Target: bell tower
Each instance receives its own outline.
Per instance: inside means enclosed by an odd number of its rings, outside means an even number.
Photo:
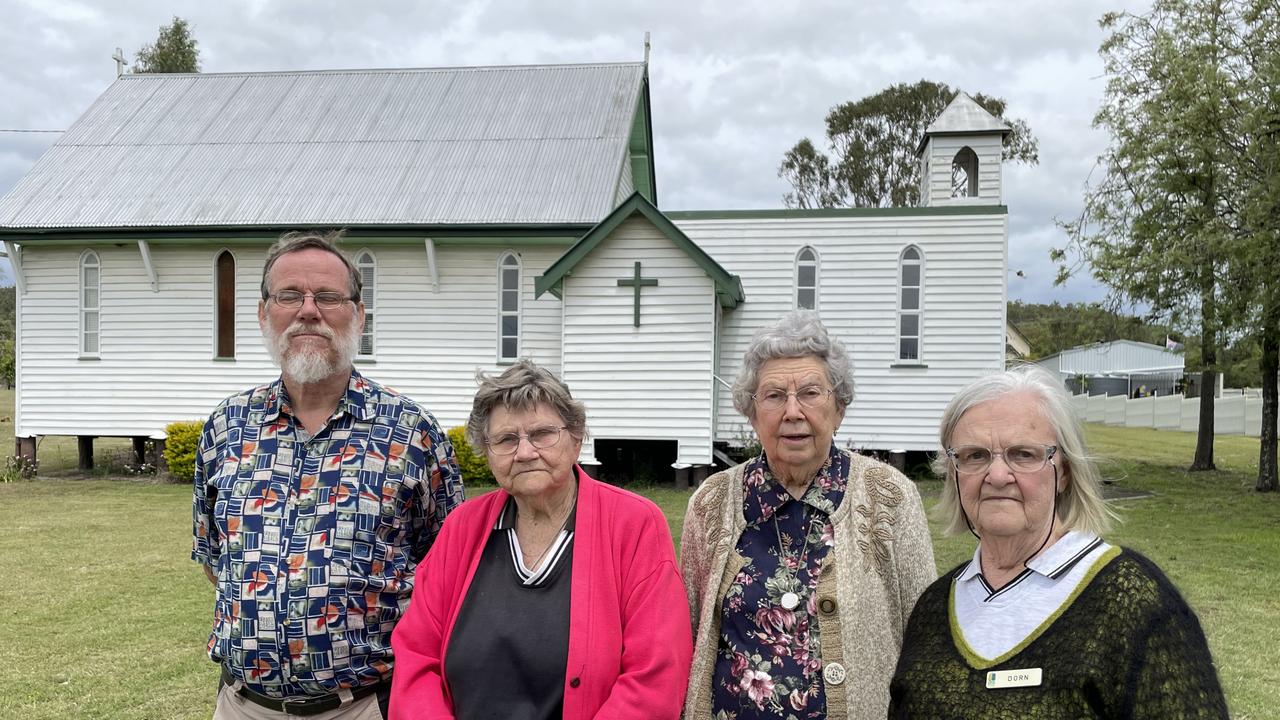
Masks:
[[[920,206],[972,205],[998,205],[1003,203],[1002,188],[1002,160],[1003,140],[1011,131],[1008,125],[991,114],[964,92],[960,92],[926,129],[917,151],[921,169]]]

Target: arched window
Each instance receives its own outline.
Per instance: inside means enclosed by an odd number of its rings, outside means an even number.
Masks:
[[[795,308],[800,309],[817,309],[818,285],[818,255],[812,247],[804,246],[797,254],[795,262],[796,270],[796,293]]]
[[[513,361],[519,358],[520,320],[520,301],[521,269],[519,258],[513,253],[509,252],[503,254],[499,260],[499,353],[498,357],[500,361]]]
[[[978,197],[978,158],[972,149],[966,146],[957,152],[952,164],[952,189],[951,198]]]
[[[361,250],[357,255],[355,263],[362,282],[361,300],[365,309],[365,320],[364,329],[361,337],[358,356],[363,357],[370,357],[374,356],[375,342],[376,260],[370,250]]]
[[[215,265],[216,286],[215,291],[216,343],[216,358],[235,358],[235,316],[236,300],[235,295],[236,283],[235,258],[229,250],[223,250],[216,256]]]
[[[100,274],[101,266],[99,256],[93,250],[87,250],[81,255],[79,267],[80,314],[80,334],[79,351],[82,356],[98,357],[100,351],[100,299],[101,279]]]
[[[898,332],[899,342],[898,359],[902,361],[921,361],[922,334],[923,267],[924,261],[921,251],[916,246],[909,246],[900,254],[899,269],[899,291]]]

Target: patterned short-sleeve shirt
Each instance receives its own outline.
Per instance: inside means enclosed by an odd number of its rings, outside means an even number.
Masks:
[[[450,444],[433,417],[409,399],[353,372],[345,395],[321,431],[310,437],[292,411],[281,380],[228,398],[216,408],[202,429],[194,481],[194,558],[216,574],[217,595],[208,653],[251,689],[275,697],[313,696],[378,682],[392,670],[391,632],[409,601],[415,566],[426,554],[447,513],[463,500],[462,480]]]
[[[790,720],[826,718],[816,591],[823,561],[835,541],[831,516],[843,501],[850,465],[849,457],[832,446],[829,456],[801,498],[796,500],[771,473],[764,454],[747,464],[743,477],[744,488],[743,513],[746,524],[735,550],[748,561],[739,571],[722,602],[721,633],[713,678],[712,710],[718,720]],[[784,598],[791,594],[797,596],[790,608]]]

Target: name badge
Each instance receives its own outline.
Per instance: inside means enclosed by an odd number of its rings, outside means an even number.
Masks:
[[[1040,686],[1042,679],[1042,668],[1037,668],[1011,670],[989,671],[986,677],[986,688],[995,689]]]

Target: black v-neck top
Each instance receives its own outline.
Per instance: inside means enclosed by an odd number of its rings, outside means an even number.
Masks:
[[[444,668],[458,720],[557,720],[561,719],[568,650],[575,506],[562,530],[548,550],[542,568],[525,569],[515,535],[515,503],[509,498],[487,541],[449,641]]]

